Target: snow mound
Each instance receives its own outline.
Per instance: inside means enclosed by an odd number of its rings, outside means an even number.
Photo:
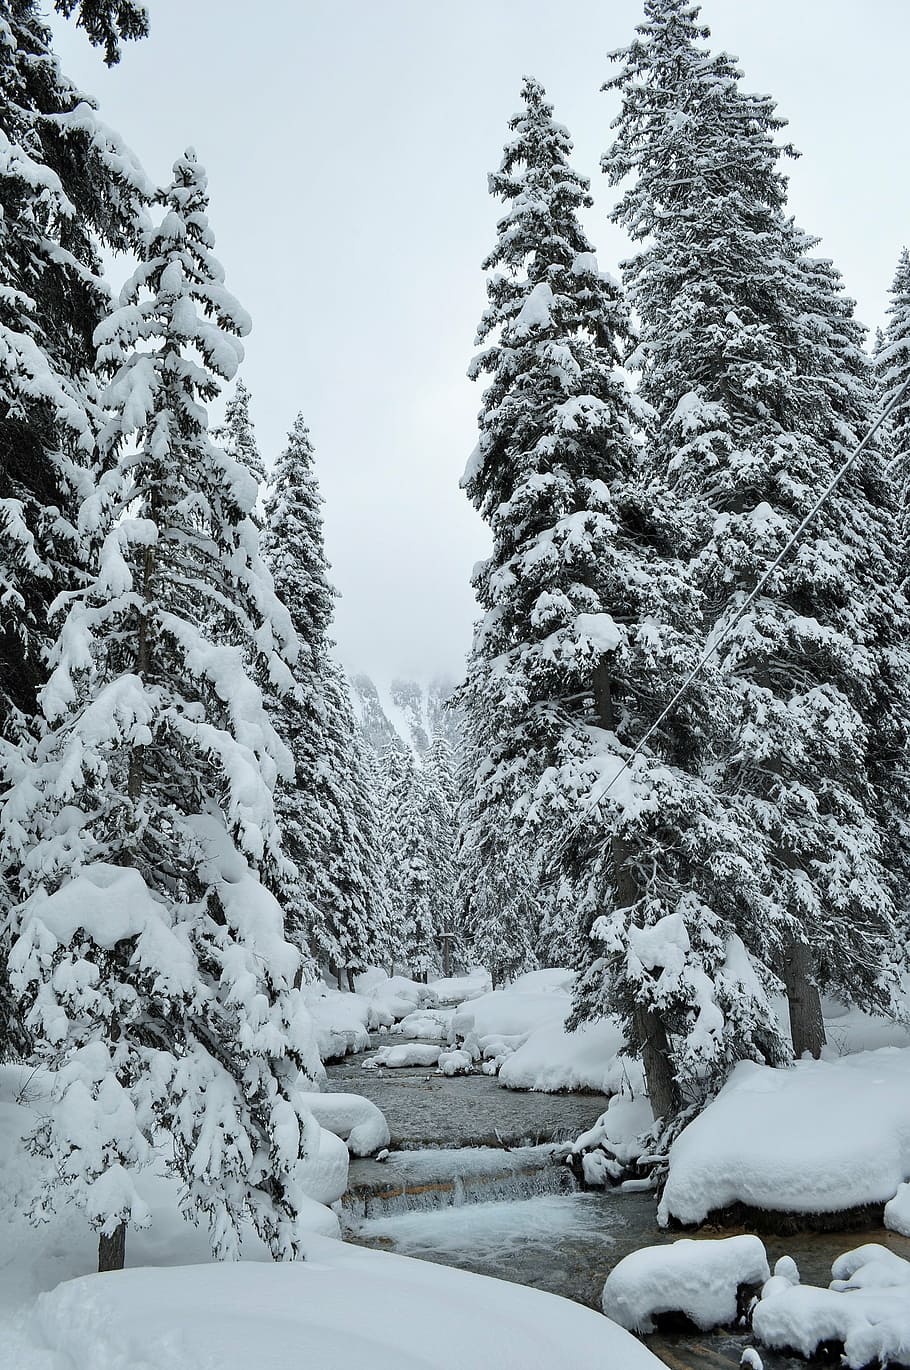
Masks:
[[[457,1037],[464,1038],[472,1034],[477,1037],[524,1038],[536,1029],[548,1025],[563,1025],[570,1011],[574,974],[562,969],[534,971],[522,976],[508,986],[465,1002],[456,1012],[454,1019],[454,1032]]]
[[[741,1061],[713,1103],[682,1132],[670,1150],[668,1178],[657,1216],[663,1226],[673,1218],[685,1223],[701,1223],[710,1212],[737,1202],[767,1210],[805,1213],[838,1211],[891,1199],[902,1182],[910,1179],[910,1048],[889,1047],[826,1061],[803,1060],[784,1070]]]
[[[321,1204],[330,1205],[340,1199],[347,1190],[349,1158],[347,1145],[330,1131],[320,1126],[318,1146],[313,1153],[297,1163],[296,1177],[306,1195]]]
[[[627,1329],[647,1333],[655,1330],[654,1317],[666,1313],[683,1313],[702,1330],[733,1323],[738,1314],[738,1292],[741,1286],[761,1285],[770,1275],[764,1246],[758,1236],[740,1235],[718,1240],[679,1240],[670,1245],[644,1248],[627,1256],[610,1272],[603,1289],[602,1305],[605,1315]]]
[[[380,1048],[377,1052],[362,1063],[362,1068],[367,1069],[416,1067],[435,1067],[438,1063],[440,1052],[440,1046],[422,1043],[405,1043],[397,1046]]]
[[[873,1364],[910,1365],[910,1263],[881,1245],[870,1243],[842,1255],[832,1266],[833,1280],[828,1290],[775,1279],[770,1281],[753,1313],[753,1331],[761,1342],[772,1349],[791,1350],[810,1358],[823,1343],[843,1344],[843,1363],[854,1370]]]
[[[17,1370],[40,1370],[57,1351],[68,1370],[97,1370],[101,1366],[128,1366],[135,1370],[166,1366],[171,1370],[284,1370],[297,1365],[327,1370],[429,1370],[463,1370],[467,1366],[497,1365],[502,1370],[544,1366],[549,1370],[570,1370],[597,1365],[622,1370],[654,1370],[660,1363],[627,1333],[585,1307],[539,1291],[403,1257],[309,1237],[303,1262],[270,1265],[247,1263],[132,1270],[71,1280],[39,1299],[31,1349],[20,1357]]]
[[[489,973],[484,968],[474,967],[465,975],[437,979],[431,982],[430,987],[434,992],[440,1005],[457,1005],[491,991],[492,987]]]
[[[438,1062],[439,1071],[444,1075],[449,1077],[459,1074],[471,1073],[473,1069],[473,1058],[471,1053],[459,1049],[441,1053]]]
[[[435,1007],[437,1001],[435,991],[431,986],[400,976],[390,977],[383,972],[373,968],[354,979],[356,993],[365,998],[367,1006],[367,1026],[372,1030],[382,1027],[391,1027],[395,1022],[422,1007]]]
[[[606,1018],[569,1032],[559,1023],[551,1023],[536,1030],[504,1060],[499,1073],[500,1083],[508,1088],[546,1092],[587,1090],[609,1094],[619,1093],[623,1088],[638,1094],[644,1093],[643,1073],[638,1063],[621,1055],[627,1042],[616,1018]]]
[[[348,1151],[354,1156],[368,1156],[388,1146],[390,1141],[390,1133],[384,1114],[371,1100],[357,1094],[339,1092],[308,1095],[307,1103],[313,1115],[323,1128],[346,1141]]]
[[[439,1042],[447,1042],[451,1040],[454,1009],[446,1010],[438,1010],[420,1009],[408,1014],[392,1027],[392,1033],[426,1041]]]
[[[906,1237],[910,1237],[910,1183],[901,1183],[894,1197],[885,1205],[884,1214],[884,1223],[886,1227]]]

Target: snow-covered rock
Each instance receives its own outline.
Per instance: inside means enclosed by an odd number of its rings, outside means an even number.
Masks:
[[[436,1067],[440,1054],[440,1046],[415,1042],[380,1048],[377,1052],[363,1061],[362,1068],[367,1069],[417,1067]]]
[[[637,1094],[645,1092],[642,1071],[638,1062],[622,1054],[626,1044],[624,1034],[616,1018],[605,1018],[568,1033],[561,1023],[551,1023],[537,1029],[504,1060],[499,1073],[500,1083],[507,1088],[553,1092],[569,1090],[585,1090],[613,1094],[624,1090]]]
[[[389,1145],[390,1133],[384,1114],[371,1100],[357,1094],[339,1092],[307,1095],[307,1106],[323,1128],[346,1141],[348,1151],[354,1156],[366,1156],[374,1154]]]
[[[419,1009],[407,1015],[391,1028],[392,1035],[401,1035],[420,1040],[436,1042],[448,1042],[452,1040],[452,1022],[454,1015],[454,1009],[444,1010]]]
[[[738,1310],[738,1291],[742,1286],[760,1286],[770,1275],[764,1246],[758,1236],[741,1235],[719,1240],[680,1240],[668,1245],[643,1248],[622,1259],[610,1273],[603,1288],[602,1305],[605,1315],[630,1330],[647,1333],[655,1330],[654,1317],[668,1313],[683,1313],[701,1330],[734,1323]]]
[[[656,1357],[629,1334],[585,1307],[537,1290],[417,1260],[314,1237],[305,1238],[305,1258],[302,1262],[263,1264],[245,1262],[160,1269],[139,1269],[67,1281],[38,1300],[36,1313],[16,1350],[16,1370],[40,1370],[53,1362],[75,1370],[98,1370],[99,1366],[167,1367],[176,1370],[215,1366],[220,1370],[284,1370],[297,1365],[327,1370],[456,1370],[486,1366],[564,1370],[601,1366],[617,1370],[660,1370]]]
[[[894,1197],[885,1205],[884,1214],[884,1223],[886,1227],[906,1237],[910,1237],[910,1183],[901,1183]]]
[[[885,1365],[910,1365],[910,1263],[879,1244],[866,1244],[841,1256],[832,1266],[833,1283],[826,1289],[773,1279],[753,1312],[753,1332],[762,1343],[774,1349],[791,1350],[809,1358],[824,1342],[843,1344],[843,1363],[854,1370],[878,1363]]]
[[[710,1212],[737,1202],[768,1210],[805,1213],[837,1211],[892,1199],[902,1182],[910,1179],[910,1048],[887,1048],[824,1061],[804,1060],[781,1070],[741,1061],[715,1100],[683,1131],[671,1148],[668,1178],[657,1216],[663,1225],[673,1218],[685,1223],[701,1223]]]
[[[382,1027],[390,1027],[396,1022],[421,1007],[435,1007],[437,1001],[435,992],[432,987],[402,976],[390,977],[375,967],[354,978],[355,991],[366,1000],[367,1008],[367,1026],[372,1030]]]
[[[469,1052],[459,1049],[441,1053],[438,1060],[439,1071],[446,1076],[470,1073],[473,1069],[473,1057]]]
[[[311,1155],[297,1163],[296,1177],[305,1194],[321,1204],[330,1205],[340,1199],[348,1188],[349,1151],[345,1142],[324,1127],[319,1127],[318,1146]]]
[[[454,1029],[456,1036],[463,1038],[473,1033],[479,1038],[495,1036],[505,1038],[525,1037],[536,1029],[546,1025],[563,1025],[570,1011],[574,974],[561,968],[527,973],[505,987],[463,1003],[455,1014]]]

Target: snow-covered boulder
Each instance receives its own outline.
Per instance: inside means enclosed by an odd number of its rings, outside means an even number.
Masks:
[[[763,1344],[773,1349],[794,1351],[811,1358],[821,1346],[834,1343],[843,1345],[843,1364],[855,1370],[872,1365],[910,1365],[910,1263],[881,1245],[871,1243],[842,1255],[832,1266],[833,1281],[828,1289],[802,1285],[792,1280],[771,1280],[753,1312],[753,1332]]]
[[[324,1127],[320,1127],[317,1147],[312,1154],[297,1163],[296,1177],[305,1194],[320,1204],[331,1205],[343,1196],[348,1186],[349,1151],[345,1142]]]
[[[438,1063],[441,1048],[436,1044],[416,1043],[405,1043],[391,1047],[383,1047],[362,1062],[362,1068],[366,1069],[420,1067],[435,1067]]]
[[[443,1075],[451,1077],[457,1074],[467,1074],[473,1070],[473,1057],[469,1052],[459,1049],[441,1053],[438,1060],[438,1068]]]
[[[445,1010],[418,1009],[408,1014],[391,1028],[392,1034],[433,1042],[448,1042],[452,1040],[452,1024],[455,1009]]]
[[[357,1156],[369,1156],[388,1146],[390,1141],[390,1133],[384,1114],[371,1100],[357,1094],[339,1092],[307,1095],[307,1104],[316,1119],[324,1129],[345,1140],[350,1154]]]
[[[670,1150],[668,1178],[657,1216],[664,1226],[672,1217],[684,1223],[700,1223],[711,1212],[738,1202],[766,1210],[799,1213],[828,1213],[892,1199],[901,1183],[910,1179],[910,1048],[891,1047],[825,1061],[803,1060],[788,1068],[774,1068],[741,1061],[715,1100],[681,1133]]]
[[[382,1027],[390,1027],[396,1022],[421,1007],[435,1007],[437,1001],[435,992],[432,987],[402,976],[390,977],[383,972],[373,968],[354,979],[356,993],[364,997],[367,1005],[367,1026],[372,1030]]]
[[[668,1245],[643,1248],[622,1259],[609,1274],[602,1293],[602,1305],[605,1315],[630,1330],[647,1333],[655,1330],[654,1318],[669,1313],[682,1313],[701,1330],[734,1323],[739,1311],[739,1290],[764,1284],[770,1274],[764,1247],[758,1236],[741,1235],[719,1240],[680,1240]]]
[[[546,1025],[563,1025],[571,1009],[571,998],[574,976],[572,972],[558,969],[532,972],[520,977],[506,987],[464,1002],[454,1016],[454,1030],[456,1037],[463,1038],[473,1033],[478,1037],[525,1038],[534,1030]]]

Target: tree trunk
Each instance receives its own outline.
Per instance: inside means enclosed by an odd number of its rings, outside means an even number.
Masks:
[[[346,971],[346,976],[349,992],[353,993],[355,992],[354,975],[352,968],[348,967]]]
[[[336,981],[338,990],[343,991],[342,972],[342,967],[338,966],[335,970]]]
[[[650,1103],[655,1119],[673,1116],[677,1103],[676,1086],[668,1038],[664,1023],[654,1009],[639,1001],[635,1003],[632,1018],[633,1033],[637,1042],[641,1044],[642,1059]],[[611,842],[616,903],[617,907],[631,909],[638,900],[638,892],[631,866],[629,845],[619,833],[614,833]],[[599,660],[592,677],[592,690],[598,721],[605,730],[615,731],[612,685],[609,657],[605,654]]]
[[[806,1053],[817,1059],[826,1043],[826,1039],[819,991],[809,977],[813,969],[813,958],[810,948],[804,943],[793,940],[786,945],[781,973],[788,999],[790,1028],[794,1054],[798,1059]]]
[[[125,1258],[126,1223],[121,1223],[109,1237],[102,1233],[99,1238],[98,1255],[98,1272],[104,1272],[123,1269]]]

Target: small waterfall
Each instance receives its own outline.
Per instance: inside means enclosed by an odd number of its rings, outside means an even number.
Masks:
[[[581,1188],[569,1167],[554,1160],[551,1147],[532,1147],[511,1152],[482,1148],[467,1154],[462,1151],[397,1153],[380,1167],[373,1162],[368,1175],[359,1175],[352,1164],[352,1184],[342,1201],[346,1217],[355,1220],[385,1217],[415,1211],[425,1211],[469,1204],[521,1200],[546,1195],[564,1195],[576,1192]],[[419,1164],[409,1164],[409,1159],[420,1157]],[[544,1152],[543,1156],[527,1153]]]

